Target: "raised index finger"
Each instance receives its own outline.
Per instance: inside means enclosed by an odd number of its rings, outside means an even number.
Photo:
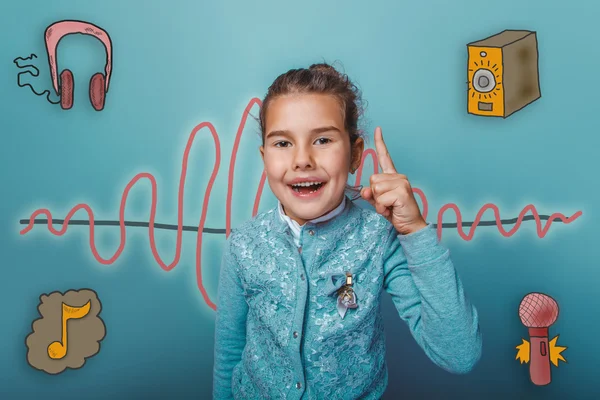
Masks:
[[[377,156],[379,162],[384,173],[396,173],[396,169],[390,156],[386,146],[383,140],[382,131],[380,127],[377,127],[375,131],[374,137]]]

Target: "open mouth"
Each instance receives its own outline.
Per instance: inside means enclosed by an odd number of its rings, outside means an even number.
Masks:
[[[302,183],[289,185],[292,189],[295,192],[301,194],[312,194],[317,192],[326,184],[323,182],[306,182]]]

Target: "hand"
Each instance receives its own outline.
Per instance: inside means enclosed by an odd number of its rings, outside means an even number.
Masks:
[[[405,235],[415,232],[425,227],[427,224],[422,216],[415,198],[410,184],[406,176],[401,174],[397,173],[386,146],[383,140],[381,128],[377,127],[375,131],[375,144],[378,161],[384,173],[379,174],[375,174],[370,177],[370,186],[366,187],[361,190],[361,197],[375,207],[376,211],[390,221],[399,233]]]

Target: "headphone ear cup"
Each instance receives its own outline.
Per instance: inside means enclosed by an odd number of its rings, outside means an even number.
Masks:
[[[60,77],[60,101],[62,109],[69,109],[73,106],[74,80],[72,72],[67,69],[61,72]]]
[[[89,89],[90,101],[92,105],[96,111],[100,111],[104,108],[106,95],[105,88],[105,76],[101,73],[95,73],[90,80],[90,85]]]

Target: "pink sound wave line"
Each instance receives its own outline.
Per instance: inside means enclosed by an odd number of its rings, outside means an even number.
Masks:
[[[208,128],[214,141],[216,157],[213,169],[205,193],[198,229],[196,248],[196,262],[197,284],[205,302],[211,309],[216,310],[216,306],[209,297],[204,286],[202,276],[202,238],[211,191],[219,169],[221,158],[220,142],[215,127],[209,122],[201,122],[191,132],[184,150],[178,192],[178,208],[176,250],[173,261],[167,265],[162,259],[158,252],[155,239],[155,225],[157,194],[157,185],[154,176],[146,172],[139,173],[126,185],[121,199],[119,211],[120,243],[118,248],[111,258],[104,258],[99,254],[95,244],[94,213],[90,206],[84,203],[74,206],[64,219],[60,231],[53,227],[51,212],[47,209],[39,209],[33,212],[26,227],[21,230],[19,234],[24,235],[33,229],[36,217],[44,214],[47,218],[47,228],[53,235],[62,236],[67,232],[69,221],[78,210],[85,210],[89,216],[90,248],[95,260],[104,265],[109,265],[115,262],[124,250],[126,242],[125,211],[128,195],[133,186],[141,179],[148,179],[152,187],[152,193],[149,223],[149,240],[152,253],[156,261],[164,271],[170,271],[179,263],[181,254],[183,226],[183,197],[188,165],[189,154],[197,134],[202,128]],[[530,204],[522,210],[514,227],[508,232],[503,229],[498,207],[492,204],[486,204],[479,211],[469,234],[465,235],[462,229],[462,218],[459,208],[451,203],[442,207],[438,214],[437,235],[441,239],[443,213],[449,209],[453,209],[457,216],[459,235],[465,240],[471,240],[484,212],[488,209],[494,209],[496,224],[502,236],[509,237],[517,231],[526,213],[531,210],[537,223],[539,237],[545,237],[554,219],[560,219],[565,223],[570,223],[583,213],[579,211],[568,218],[559,213],[552,214],[548,219],[546,226],[542,228],[541,220],[534,206]],[[226,206],[226,237],[229,237],[231,230],[231,212],[235,165],[240,141],[250,111],[254,105],[262,106],[261,100],[253,97],[246,106],[237,131],[230,160]],[[374,173],[379,173],[376,152],[372,149],[366,149],[363,154],[360,166],[356,176],[356,186],[360,183],[365,160],[367,156],[372,156]],[[257,216],[267,172],[263,171],[258,187],[251,217]],[[423,218],[427,219],[428,203],[425,194],[419,189],[413,187],[413,191],[421,198]]]

